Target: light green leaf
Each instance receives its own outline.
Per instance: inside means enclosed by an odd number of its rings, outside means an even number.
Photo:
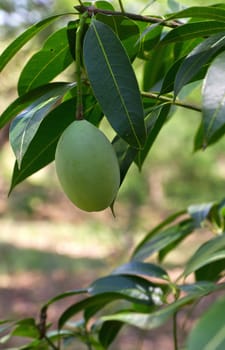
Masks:
[[[72,13],[66,13],[64,14],[56,15],[45,19],[35,24],[30,27],[13,41],[3,52],[0,57],[0,73],[7,64],[20,49],[31,39],[42,30],[44,29],[53,22],[63,16],[66,16]]]
[[[144,121],[144,112],[140,93],[135,75],[129,59],[126,52],[117,36],[113,32],[110,27],[96,20],[92,20],[92,23],[86,34],[84,42],[84,60],[90,82],[96,97],[104,113],[115,130],[120,136],[132,146],[136,148],[142,148],[145,142],[146,137],[146,133]]]
[[[218,132],[224,128],[225,124],[225,86],[224,82],[225,78],[225,52],[222,52],[215,58],[210,67],[208,71],[204,82],[202,94],[203,94],[203,127],[204,133],[203,138],[203,145],[206,146],[211,142]]]
[[[35,53],[27,63],[23,69],[18,82],[18,92],[20,96],[35,88],[39,86],[47,84],[49,82],[64,70],[72,63],[73,59],[70,53],[70,50],[67,38],[67,28],[61,28],[50,36],[46,41],[43,47],[39,52]]]
[[[167,17],[167,21],[168,19],[183,18],[202,18],[224,22],[225,20],[225,9],[212,6],[193,6],[172,14]]]
[[[225,248],[225,234],[221,234],[223,235],[218,236],[215,238],[208,241],[202,245],[197,250],[187,263],[184,271],[183,274],[185,277],[199,269],[199,268],[212,261],[223,258],[223,253],[221,257],[220,250],[221,250]]]
[[[213,303],[211,307],[205,312],[191,332],[188,338],[187,345],[187,350],[224,350],[225,348],[225,297],[222,297]]]
[[[36,100],[24,110],[20,113],[17,116],[13,121],[10,128],[10,132],[9,136],[11,145],[17,159],[19,169],[20,168],[22,160],[28,148],[42,121],[48,113],[59,105],[62,99],[66,92],[74,87],[75,83],[66,83],[63,85],[57,86],[50,91]]]

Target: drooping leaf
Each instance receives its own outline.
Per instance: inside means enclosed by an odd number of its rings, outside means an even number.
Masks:
[[[10,128],[10,132],[9,136],[11,145],[16,157],[18,164],[18,168],[20,168],[24,156],[43,119],[54,109],[60,104],[63,97],[70,89],[74,88],[75,83],[64,83],[66,84],[53,86],[51,90],[36,100],[28,106],[20,113],[17,116],[13,121]]]
[[[115,130],[120,136],[132,146],[136,148],[141,148],[144,144],[146,137],[146,133],[144,121],[144,113],[140,94],[136,78],[128,57],[120,41],[111,29],[106,25],[94,19],[85,37],[84,44],[84,60],[88,75],[95,95],[104,113]]]
[[[63,131],[68,125],[74,121],[76,103],[74,99],[62,103],[59,107],[58,107],[51,112],[43,121],[40,126],[37,132],[31,142],[22,160],[21,165],[19,170],[17,162],[15,164],[11,184],[10,193],[16,185],[20,183],[28,177],[44,167],[54,160],[55,155],[55,151],[58,140],[61,135]]]
[[[213,261],[219,260],[224,257],[220,255],[220,251],[222,251],[225,247],[225,234],[222,234],[213,239],[209,240],[198,248],[196,252],[192,256],[186,264],[183,274],[185,277],[189,275],[197,270],[201,267]]]
[[[225,87],[224,83],[225,71],[225,52],[222,52],[214,59],[208,71],[204,82],[202,94],[203,94],[203,115],[202,119],[203,127],[203,136],[202,145],[206,146],[215,140],[213,139],[217,137],[217,133],[221,138],[222,134],[220,132],[222,129],[224,134],[225,118]]]
[[[164,249],[168,246],[175,242],[179,242],[187,237],[193,230],[193,221],[190,219],[186,219],[177,224],[176,224],[165,229],[150,235],[149,239],[144,241],[141,245],[137,247],[132,257],[133,260],[143,260],[150,256],[154,253],[159,252]]]
[[[183,86],[190,82],[192,79],[202,68],[221,48],[225,46],[225,33],[223,34],[219,33],[211,36],[205,40],[192,50],[190,54],[185,58],[180,66],[175,79],[174,85],[174,89],[175,97],[179,93]]]
[[[190,333],[188,337],[187,344],[187,350],[197,350],[195,349],[204,350],[223,350],[225,347],[225,315],[224,311],[225,307],[225,297],[222,297],[213,303],[207,311],[203,315]]]
[[[197,270],[195,272],[195,279],[198,281],[213,281],[217,282],[223,274],[225,270],[225,250],[222,250],[212,255],[211,260],[209,263],[203,266]],[[212,260],[215,259],[215,261]]]
[[[204,221],[210,218],[210,214],[214,208],[218,209],[218,204],[214,202],[210,202],[212,203],[206,203],[198,205],[192,205],[188,207],[188,212],[193,219],[195,223],[195,226],[196,228],[201,227]]]
[[[121,329],[123,325],[123,323],[118,321],[105,321],[107,322],[103,322],[103,324],[100,330],[98,335],[100,343],[103,345],[104,349],[107,349],[109,346],[113,341],[118,334]]]
[[[150,278],[152,277],[155,278],[164,280],[168,280],[168,275],[166,271],[161,267],[157,265],[151,263],[147,263],[135,261],[132,261],[128,263],[120,266],[114,270],[113,270],[112,274],[115,275],[131,275],[135,276],[135,275],[139,276],[144,275]]]
[[[184,24],[172,30],[166,34],[163,38],[160,43],[160,45],[167,45],[170,43],[183,41],[196,38],[199,37],[204,37],[223,32],[225,31],[225,22],[213,21],[203,21],[199,22],[196,22]]]
[[[53,22],[63,16],[66,16],[72,14],[70,13],[66,13],[64,14],[63,14],[52,16],[41,21],[35,24],[30,27],[13,41],[4,51],[1,55],[0,58],[0,73],[3,69],[7,64],[14,56],[25,44],[42,30],[44,29]]]
[[[60,73],[63,71],[72,63],[73,59],[71,55],[67,37],[67,28],[65,27],[60,29],[54,33],[48,38],[44,44],[42,49],[38,52],[34,54],[28,62],[27,62],[20,75],[18,83],[18,92],[20,96],[35,88],[48,83]]]
[[[136,247],[132,255],[132,259],[135,260],[135,257],[145,244],[154,236],[163,230],[168,226],[174,221],[186,214],[186,210],[183,210],[173,214],[168,217],[158,225],[149,232],[148,233],[144,238]]]

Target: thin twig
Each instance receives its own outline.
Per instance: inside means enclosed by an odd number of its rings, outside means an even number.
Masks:
[[[159,101],[166,102],[168,102],[174,105],[189,109],[194,110],[198,112],[202,112],[201,108],[200,107],[193,104],[188,103],[180,101],[181,100],[174,100],[174,99],[167,96],[159,95],[158,93],[146,92],[142,91],[144,92],[141,92],[141,95],[144,97],[155,99]]]
[[[114,11],[99,9],[93,6],[89,6],[79,5],[80,6],[75,6],[75,8],[78,12],[83,13],[87,12],[89,17],[91,17],[94,15],[98,14],[102,14],[114,16],[125,16],[131,19],[138,21],[154,24],[154,23],[158,23],[160,25],[166,26],[171,28],[175,28],[181,25],[182,25],[182,23],[175,21],[167,21],[161,18],[156,17],[144,16],[132,13],[126,12]]]
[[[174,350],[178,350],[178,345],[177,330],[177,312],[175,312],[173,316],[173,336],[174,346]]]
[[[119,1],[119,5],[122,13],[125,13],[125,10],[123,5],[122,0],[117,0]]]

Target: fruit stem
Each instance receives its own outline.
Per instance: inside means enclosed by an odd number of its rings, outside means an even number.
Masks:
[[[87,11],[80,16],[80,22],[77,30],[76,37],[76,44],[75,48],[76,60],[76,71],[77,91],[77,99],[76,116],[76,120],[82,120],[83,118],[83,111],[82,90],[82,84],[81,73],[82,75],[81,68],[81,58],[82,38],[83,32],[86,19],[88,16]]]

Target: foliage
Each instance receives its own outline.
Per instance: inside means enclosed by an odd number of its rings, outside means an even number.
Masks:
[[[170,2],[176,12],[169,11],[161,17],[125,12],[122,0],[118,2],[119,8],[114,8],[108,1],[97,1],[93,3],[80,3],[70,15],[69,22],[49,36],[38,52],[33,55],[25,65],[18,80],[18,97],[3,113],[0,119],[1,129],[10,122],[10,141],[16,157],[10,191],[27,178],[54,160],[56,145],[64,129],[73,122],[74,118],[84,118],[100,128],[102,119],[107,118],[115,134],[112,143],[119,161],[121,177],[121,185],[132,163],[141,169],[160,131],[173,116],[175,108],[184,108],[197,111],[202,116],[199,129],[194,137],[194,151],[206,148],[219,140],[225,133],[224,75],[225,67],[225,6],[221,4],[180,8],[175,1]],[[211,203],[193,205],[172,215],[148,233],[135,249],[129,261],[106,276],[93,281],[86,289],[70,291],[54,297],[41,308],[39,320],[27,319],[16,321],[5,320],[1,322],[2,343],[15,336],[30,338],[30,342],[19,349],[64,349],[77,338],[90,349],[108,349],[123,325],[129,324],[145,330],[150,330],[160,326],[172,317],[174,328],[174,348],[178,349],[178,327],[177,316],[180,310],[217,291],[224,291],[223,275],[225,268],[225,207],[224,200]],[[224,327],[224,296],[221,296],[201,318],[182,345],[188,350],[203,349],[223,349],[225,344]],[[212,233],[187,261],[179,277],[174,280],[164,266],[165,257],[176,249],[188,236],[202,234],[202,227]],[[0,70],[4,68],[19,50],[42,30],[66,14],[47,18],[33,25],[18,37],[5,49],[0,58]],[[59,316],[55,331],[48,323],[48,310],[53,303],[75,295],[83,296],[80,300],[70,306]],[[75,80],[72,76],[70,82],[55,81],[58,75],[75,62]],[[191,103],[189,94],[181,100],[184,90],[198,84],[202,96]],[[112,304],[117,306],[115,312],[105,307]],[[71,321],[82,312],[82,320]]]

